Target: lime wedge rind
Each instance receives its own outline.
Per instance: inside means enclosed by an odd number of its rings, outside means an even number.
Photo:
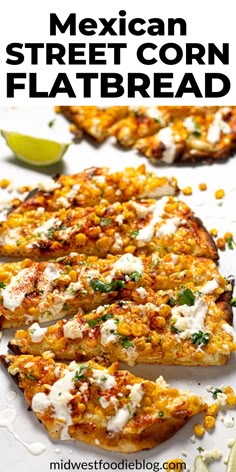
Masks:
[[[18,132],[1,130],[1,134],[9,147],[17,158],[23,162],[31,165],[40,167],[44,166],[48,166],[56,163],[60,161],[63,157],[71,143],[60,143],[56,141],[35,137],[19,133]]]
[[[193,472],[209,472],[209,468],[208,468],[200,455],[196,456],[195,458],[193,470]]]
[[[235,472],[236,470],[236,438],[230,452],[227,465],[226,472]]]

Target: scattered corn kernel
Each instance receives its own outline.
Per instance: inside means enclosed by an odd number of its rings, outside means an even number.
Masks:
[[[216,416],[218,413],[218,405],[215,403],[211,404],[213,405],[209,405],[206,412],[207,416]]]
[[[213,416],[207,415],[206,417],[205,415],[204,422],[204,427],[207,429],[213,429],[215,426],[215,418]]]
[[[228,394],[227,397],[227,405],[231,407],[235,407],[236,405],[236,395],[234,394]]]
[[[218,235],[218,230],[216,228],[212,228],[211,230],[210,228],[210,233],[213,237],[217,237]]]
[[[86,239],[87,241],[86,235],[85,235],[81,233],[77,234],[75,238],[76,241],[76,245],[83,246],[86,244]]]
[[[182,189],[182,193],[185,195],[192,195],[192,187],[191,186],[187,186],[189,187],[184,187],[186,188]]]
[[[216,241],[217,247],[222,250],[224,250],[226,246],[226,240],[225,242],[224,238],[218,238]]]
[[[204,183],[200,183],[198,187],[199,187],[199,190],[203,191],[207,190],[207,185]]]
[[[195,436],[200,437],[202,437],[205,433],[205,428],[200,424],[195,424],[193,430],[194,428],[194,432]]]
[[[11,183],[10,180],[6,179],[2,179],[0,182],[0,187],[3,189],[7,188],[10,184]]]
[[[123,335],[128,336],[132,334],[132,330],[130,325],[126,322],[120,322],[117,326],[117,330],[119,334]]]
[[[227,243],[227,240],[233,240],[233,234],[230,232],[226,232],[224,235],[224,239]]]
[[[218,189],[215,193],[215,198],[218,199],[222,199],[225,195],[225,191],[222,189]]]

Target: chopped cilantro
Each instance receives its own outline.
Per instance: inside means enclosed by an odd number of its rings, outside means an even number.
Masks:
[[[169,306],[174,307],[175,305],[175,299],[172,297],[171,296],[167,303]]]
[[[177,299],[179,305],[186,305],[190,306],[194,305],[195,297],[192,291],[189,289],[182,288],[178,293]]]
[[[223,202],[218,203],[218,206],[221,207],[223,206]]]
[[[0,282],[0,288],[2,289],[6,288],[6,286],[5,282]]]
[[[107,378],[106,376],[103,376],[101,379],[102,382],[106,382]]]
[[[234,297],[231,301],[231,305],[234,307],[236,307],[236,297]]]
[[[112,224],[112,220],[110,218],[106,218],[102,217],[100,219],[100,225],[103,227],[109,225],[111,222]]]
[[[97,279],[96,280],[92,280],[90,281],[90,285],[96,293],[98,291],[102,293],[108,293],[110,292],[119,290],[121,288],[125,288],[125,282],[121,280],[117,279],[112,281],[111,283],[103,282]]]
[[[62,256],[57,258],[56,257],[55,262],[59,262],[65,259],[66,256]]]
[[[42,295],[43,293],[44,295],[44,290],[38,290],[38,294]]]
[[[196,345],[197,344],[202,345],[206,345],[209,341],[210,337],[208,333],[204,333],[201,331],[194,333],[191,336],[191,338],[192,344]]]
[[[218,393],[223,393],[222,390],[214,387],[212,387],[210,391],[212,395],[213,399],[217,399]]]
[[[200,138],[201,137],[201,133],[198,131],[193,131],[192,134],[196,137]]]
[[[64,224],[62,224],[59,229],[62,230],[66,230],[67,228],[68,227]]]
[[[134,230],[130,232],[131,238],[136,238],[139,234],[139,230]]]
[[[138,272],[134,272],[130,274],[129,277],[132,281],[138,282],[142,277],[142,274]]]
[[[234,250],[234,247],[236,247],[236,245],[232,238],[228,237],[226,238],[226,242],[228,246],[228,247],[230,250]]]
[[[149,335],[146,339],[146,342],[151,343],[151,337]]]
[[[51,128],[55,125],[55,119],[53,119],[48,122],[48,127]]]
[[[96,325],[100,323],[100,321],[106,321],[113,318],[113,314],[111,313],[107,313],[103,315],[102,316],[95,319],[89,319],[87,322],[89,326],[90,327],[92,328],[96,326]]]
[[[50,228],[48,231],[48,236],[51,240],[52,238],[53,240],[54,236],[56,229],[54,228]]]
[[[68,304],[66,303],[64,303],[63,306],[63,311],[67,311],[69,308]]]
[[[88,367],[88,366],[86,363],[85,365],[81,365],[77,371],[76,369],[75,375],[72,380],[76,382],[77,382],[84,378],[84,374]]]
[[[164,416],[164,412],[163,411],[159,411],[158,415],[159,417],[163,417]]]
[[[160,123],[160,119],[156,118],[153,118],[156,123]]]
[[[197,449],[198,452],[200,453],[204,451],[204,450],[200,445]]]
[[[36,330],[37,329],[32,329],[34,328],[30,329],[29,330],[30,334],[34,334]]]
[[[129,340],[127,336],[123,335],[121,335],[120,338],[119,343],[120,341],[121,346],[125,348],[126,349],[130,347],[134,347],[134,346],[133,342]]]
[[[180,332],[176,327],[172,325],[170,328],[171,330],[172,331],[176,333],[179,333]]]
[[[29,373],[25,374],[25,378],[27,378],[31,380],[37,381],[38,379],[31,374],[30,373],[28,374]]]
[[[103,198],[105,193],[105,190],[103,188],[100,195],[102,199]]]

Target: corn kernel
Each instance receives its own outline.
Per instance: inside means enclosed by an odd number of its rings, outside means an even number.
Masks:
[[[205,433],[205,428],[200,424],[195,424],[193,430],[194,430],[194,434],[198,437],[202,437]]]
[[[224,250],[226,246],[226,242],[225,242],[224,238],[218,238],[216,241],[217,247],[222,250]]]
[[[11,183],[10,180],[6,179],[2,179],[0,182],[0,187],[3,189],[7,188],[10,184]]]
[[[227,242],[228,239],[233,240],[233,234],[230,232],[226,232],[224,235],[224,240]]]
[[[77,131],[77,128],[75,124],[71,124],[69,128],[69,130],[73,133]]]
[[[154,332],[150,333],[150,334],[152,346],[153,344],[154,346],[157,345],[160,341],[161,340],[161,336],[157,333],[155,332]]]
[[[159,310],[159,314],[160,316],[165,318],[169,316],[171,312],[171,307],[168,305],[164,305],[160,306]]]
[[[30,315],[35,315],[37,312],[37,308],[35,307],[30,307],[28,311],[29,311]]]
[[[199,187],[199,190],[203,191],[207,190],[207,185],[204,183],[200,183],[198,187]]]
[[[227,397],[227,405],[231,407],[235,407],[236,405],[236,395],[234,394],[228,394]]]
[[[71,270],[68,275],[69,275],[69,276],[71,280],[71,282],[76,282],[77,280],[77,272],[75,270]]]
[[[78,403],[77,407],[80,413],[82,413],[86,410],[86,406],[82,403]]]
[[[218,230],[216,228],[212,228],[211,230],[210,228],[210,233],[213,237],[217,237],[218,235]]]
[[[225,193],[223,189],[218,189],[215,193],[215,198],[218,199],[222,199],[225,195]]]
[[[206,417],[205,415],[204,422],[204,427],[207,429],[213,429],[215,426],[215,418],[213,416],[207,415]]]
[[[117,330],[119,334],[123,335],[128,336],[132,334],[132,330],[130,326],[127,322],[120,322],[117,327]]]
[[[76,245],[80,246],[84,246],[85,245],[87,240],[86,235],[85,235],[81,233],[77,234],[75,238],[76,242]]]
[[[216,403],[212,403],[214,404],[208,406],[207,409],[206,414],[209,416],[216,416],[218,413],[218,405]]]
[[[161,329],[163,329],[165,327],[166,323],[166,321],[164,317],[158,316],[155,320],[155,324],[156,328]]]
[[[132,253],[133,254],[135,252],[136,248],[135,246],[131,245],[127,246],[125,249],[125,253]]]
[[[190,186],[185,187],[183,190],[182,188],[182,193],[187,196],[190,195],[192,195],[192,187]]]
[[[101,238],[96,242],[96,247],[101,251],[107,251],[111,246],[112,242],[113,242],[111,238],[105,236]]]
[[[230,386],[226,386],[223,391],[225,394],[234,394],[234,391],[232,387]]]
[[[144,329],[143,325],[137,324],[139,323],[134,323],[132,327],[132,333],[133,335],[138,337],[143,335],[144,333]]]

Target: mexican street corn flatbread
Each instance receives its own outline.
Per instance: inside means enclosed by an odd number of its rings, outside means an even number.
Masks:
[[[153,298],[153,302],[142,305],[132,302],[121,300],[110,305],[101,306],[89,314],[83,316],[79,314],[69,320],[61,320],[54,325],[47,328],[41,328],[38,323],[34,323],[28,330],[17,331],[14,338],[10,341],[9,346],[16,354],[26,354],[41,355],[47,351],[52,352],[57,359],[66,360],[86,361],[95,357],[101,357],[109,362],[119,361],[127,363],[132,366],[137,363],[143,363],[181,365],[221,365],[227,362],[232,351],[236,350],[236,335],[232,327],[232,308],[229,300],[215,301],[209,296],[200,296],[198,292],[194,292],[189,289],[181,289],[176,293],[177,299],[165,292]],[[146,295],[144,289],[138,289],[141,294]]]
[[[1,356],[2,362],[16,381],[23,393],[28,404],[37,417],[45,426],[50,436],[54,439],[75,439],[105,449],[127,453],[133,452],[154,447],[169,438],[185,425],[191,417],[206,410],[206,406],[201,398],[188,392],[180,391],[169,387],[161,376],[155,383],[136,376],[127,371],[119,370],[116,362],[107,369],[92,361],[81,364],[73,362],[69,365],[56,363],[51,359],[29,356]]]
[[[87,311],[116,300],[129,300],[141,303],[145,303],[152,300],[156,292],[160,290],[178,290],[183,286],[190,289],[211,295],[216,301],[223,292],[232,290],[232,286],[225,278],[221,276],[214,262],[210,259],[189,256],[169,254],[160,259],[156,252],[149,256],[141,256],[137,257],[129,253],[120,256],[110,256],[105,259],[73,254],[50,262],[35,262],[28,259],[20,262],[1,264],[0,269],[1,292],[0,297],[0,324],[2,328],[17,327],[31,324],[35,321],[44,322],[62,318],[68,315],[77,314],[79,307]]]
[[[214,259],[218,258],[217,250],[212,238],[203,226],[200,220],[194,217],[193,213],[186,204],[172,197],[163,197],[158,200],[152,200],[130,201],[122,203],[117,202],[108,206],[101,204],[94,207],[68,209],[64,208],[52,213],[45,211],[43,207],[20,214],[14,212],[9,215],[7,221],[0,223],[0,255],[4,256],[41,258],[46,257],[57,257],[66,255],[71,251],[75,251],[89,255],[104,257],[108,254],[120,254],[125,252],[140,253],[150,253],[158,250],[160,257],[169,252],[180,254],[209,257]]]

